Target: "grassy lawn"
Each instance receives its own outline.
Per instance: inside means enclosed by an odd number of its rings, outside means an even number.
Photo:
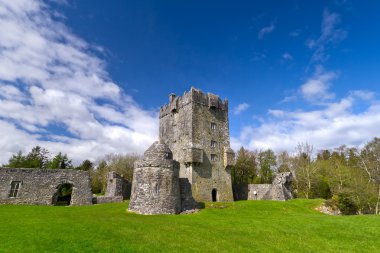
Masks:
[[[380,216],[330,216],[319,213],[313,209],[322,201],[318,200],[294,200],[286,202],[260,201],[243,201],[219,204],[228,208],[212,208],[209,203],[201,212],[195,214],[171,216],[167,215],[153,216],[142,216],[126,212],[128,202],[80,207],[28,206],[18,206],[4,205],[0,206],[0,252],[380,252]]]

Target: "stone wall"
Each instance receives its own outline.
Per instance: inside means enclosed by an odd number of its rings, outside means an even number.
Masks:
[[[116,172],[109,172],[107,178],[107,186],[106,188],[105,197],[109,197],[122,196],[124,200],[125,199],[129,199],[131,194],[131,183],[129,182]]]
[[[291,191],[292,173],[288,172],[283,173],[278,173],[271,184],[248,184],[248,200],[278,200],[283,201],[288,200],[293,198]]]
[[[159,132],[160,140],[167,144],[172,151],[174,159],[180,163],[180,178],[187,178],[191,185],[192,195],[196,201],[213,201],[212,192],[216,191],[216,201],[233,201],[230,169],[234,162],[234,152],[230,149],[229,134],[228,109],[228,100],[223,101],[217,96],[213,94],[207,94],[193,88],[189,92],[185,92],[182,97],[177,97],[171,93],[169,104],[162,107],[160,111],[160,130]]]
[[[71,205],[88,205],[92,204],[92,197],[89,173],[84,171],[74,170],[55,170],[33,169],[24,169],[0,168],[0,204],[22,204],[45,205],[51,205],[55,204],[57,192],[60,186],[64,184],[71,184],[73,188],[71,196]],[[16,197],[10,197],[12,182],[21,182]]]

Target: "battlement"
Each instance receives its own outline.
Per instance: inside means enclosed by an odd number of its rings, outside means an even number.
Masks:
[[[228,101],[226,98],[223,102],[219,96],[211,93],[205,93],[200,90],[196,89],[192,87],[190,91],[183,94],[183,96],[177,96],[173,93],[169,95],[169,104],[166,104],[160,108],[159,119],[169,114],[178,112],[182,108],[189,104],[194,103],[205,106],[209,107],[211,109],[217,109],[225,111],[228,111]]]

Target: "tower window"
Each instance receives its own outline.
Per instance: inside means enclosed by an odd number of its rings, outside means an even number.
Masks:
[[[217,159],[217,155],[215,154],[211,154],[211,161],[216,161]]]
[[[215,128],[216,130],[216,123],[212,122],[211,121],[210,128],[214,130]]]
[[[214,148],[217,146],[217,142],[212,140],[211,143],[211,147]]]
[[[14,198],[12,197],[17,197],[20,187],[22,183],[21,181],[12,181],[11,184],[11,189],[9,195],[9,197]]]

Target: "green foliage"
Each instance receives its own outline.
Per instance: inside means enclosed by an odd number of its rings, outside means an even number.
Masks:
[[[268,184],[272,183],[273,177],[273,171],[275,167],[277,164],[277,160],[274,152],[270,149],[269,149],[265,151],[261,151],[258,156],[259,168],[259,173],[260,183],[263,184]]]
[[[357,214],[358,210],[358,208],[351,196],[347,194],[342,193],[340,195],[339,193],[338,205],[340,212],[345,215],[350,215]]]
[[[86,171],[90,171],[94,169],[94,164],[89,160],[85,160],[81,163],[82,164],[77,167],[74,169]]]
[[[247,150],[242,147],[241,147],[237,154],[236,163],[232,170],[232,180],[233,184],[240,184],[249,183],[253,182],[257,175],[257,168],[256,157],[254,153]]]
[[[66,154],[59,153],[51,159],[49,157],[49,152],[47,149],[37,146],[32,148],[32,149],[27,155],[23,155],[20,150],[17,154],[13,154],[8,163],[5,167],[12,168],[32,168],[53,169],[73,169],[72,161],[68,158]]]
[[[52,160],[49,163],[48,168],[51,169],[73,169],[72,161],[68,159],[67,155],[60,152],[55,156],[54,156]]]
[[[132,182],[133,174],[134,162],[140,158],[138,155],[132,155],[108,154],[100,161],[98,167],[93,169],[90,173],[91,179],[92,189],[94,193],[100,193],[100,192],[104,193],[106,188],[106,184],[107,176],[109,172],[114,171],[123,176],[128,181]]]
[[[322,200],[293,200],[285,202],[265,201],[240,201],[226,204],[226,208],[206,208],[197,213],[185,215],[156,215],[150,216],[138,215],[126,212],[129,202],[77,207],[2,205],[0,211],[0,232],[1,244],[0,251],[5,252],[165,252],[282,252],[363,252],[378,252],[380,245],[380,217],[373,215],[345,216],[328,216],[320,213],[313,209],[321,204]]]

